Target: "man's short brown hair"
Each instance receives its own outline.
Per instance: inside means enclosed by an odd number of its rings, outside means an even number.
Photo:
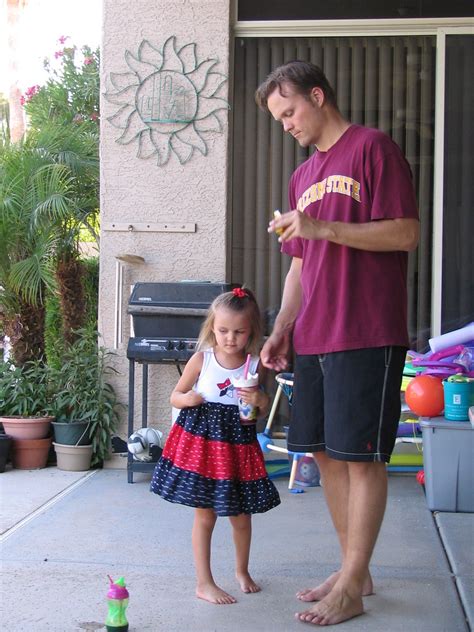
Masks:
[[[268,98],[277,88],[282,95],[282,88],[285,84],[289,84],[294,88],[295,92],[309,98],[310,91],[315,87],[319,87],[324,93],[326,102],[337,108],[335,93],[321,68],[310,62],[296,60],[287,63],[278,67],[270,73],[263,83],[257,89],[255,95],[255,99],[258,106],[263,110],[268,111]]]

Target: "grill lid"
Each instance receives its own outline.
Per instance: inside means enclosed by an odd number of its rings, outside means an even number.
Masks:
[[[134,332],[136,337],[180,338],[189,340],[197,339],[201,325],[214,298],[220,294],[231,290],[239,285],[234,284],[203,282],[182,281],[171,283],[139,283],[135,285],[129,300],[128,313],[132,315]]]
[[[181,281],[168,283],[156,283],[148,282],[135,284],[129,302],[129,313],[133,314],[139,308],[140,313],[144,313],[150,306],[154,307],[167,308],[163,311],[153,313],[173,313],[173,308],[178,310],[189,309],[197,309],[205,312],[216,296],[239,286],[234,284],[203,282]]]

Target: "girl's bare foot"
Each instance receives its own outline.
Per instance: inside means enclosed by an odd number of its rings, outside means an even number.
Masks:
[[[201,599],[208,601],[208,602],[220,605],[227,604],[231,604],[236,603],[236,599],[217,586],[214,582],[196,587],[196,596]]]
[[[336,571],[329,576],[323,583],[312,589],[305,589],[298,592],[295,596],[300,600],[306,602],[320,601],[330,592],[336,583],[340,575],[340,571]],[[369,573],[363,585],[363,589],[362,596],[368,596],[373,594],[373,582],[370,573]]]
[[[239,572],[241,573],[236,573],[236,577],[239,583],[241,590],[245,593],[255,593],[261,591],[261,587],[257,585],[251,577],[248,572]]]
[[[360,596],[354,597],[348,591],[336,586],[322,601],[303,612],[294,614],[296,618],[301,621],[315,625],[323,626],[337,624],[364,613],[362,599]]]

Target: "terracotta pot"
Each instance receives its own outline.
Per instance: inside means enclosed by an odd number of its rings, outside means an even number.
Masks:
[[[40,417],[4,416],[6,417],[0,417],[0,422],[3,425],[5,433],[15,439],[43,439],[49,435],[51,421],[55,418],[50,416]]]
[[[53,443],[57,458],[57,465],[58,469],[69,471],[85,471],[90,469],[92,453],[92,444],[88,445],[77,445],[77,446],[61,444],[54,442]]]
[[[46,466],[49,451],[52,441],[51,437],[39,439],[13,439],[12,454],[11,460],[14,468],[21,469],[35,469],[42,468]]]

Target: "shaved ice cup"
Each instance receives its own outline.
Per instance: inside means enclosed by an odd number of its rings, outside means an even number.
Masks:
[[[252,425],[256,423],[257,419],[258,408],[249,403],[245,403],[239,396],[238,400],[239,414],[242,425]],[[257,389],[259,384],[259,379],[258,374],[248,374],[247,379],[243,376],[236,376],[233,380],[233,384],[235,388],[252,388]]]

